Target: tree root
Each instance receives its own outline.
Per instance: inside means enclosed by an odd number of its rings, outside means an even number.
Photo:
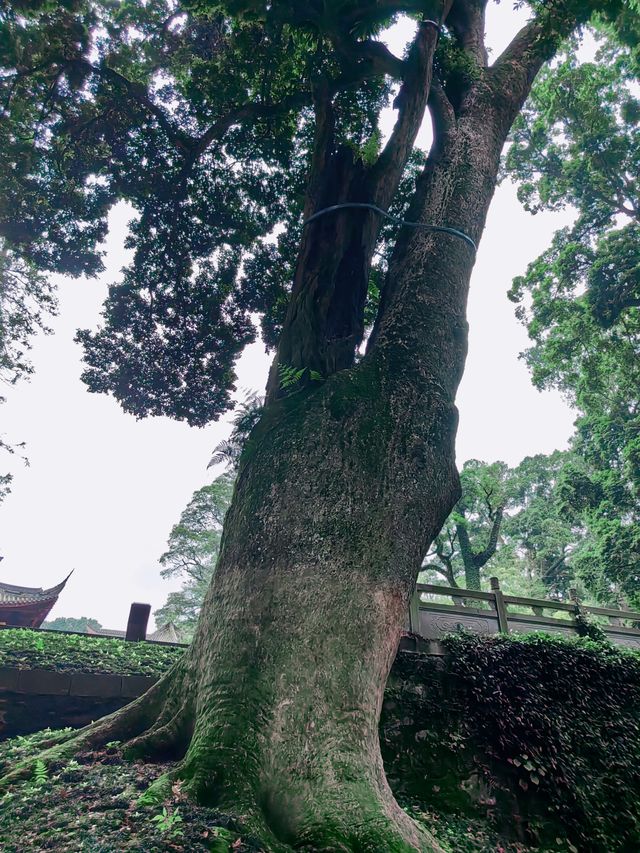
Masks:
[[[177,712],[172,715],[166,710],[150,728],[127,742],[124,751],[125,757],[131,759],[181,758],[186,751],[193,732],[193,719],[190,702],[184,701]]]
[[[42,744],[42,749],[37,755],[20,762],[10,771],[0,778],[0,790],[4,790],[13,784],[32,777],[34,761],[39,760],[48,765],[68,761],[80,753],[101,747],[112,741],[127,741],[143,732],[154,718],[167,695],[166,675],[143,695],[128,705],[97,721],[77,731],[65,731],[54,735]]]
[[[255,753],[238,751],[217,725],[194,735],[195,689],[184,689],[189,675],[187,668],[176,667],[145,694],[118,711],[78,731],[54,733],[40,753],[24,759],[0,780],[0,790],[32,777],[36,759],[48,766],[65,763],[79,754],[105,746],[109,741],[120,741],[125,756],[152,760],[174,758],[179,762],[156,780],[141,797],[140,805],[164,803],[172,797],[174,784],[180,782],[183,793],[191,799],[222,810],[234,819],[241,834],[257,837],[269,853],[290,853],[294,851],[346,853],[436,853],[441,850],[428,832],[410,819],[396,803],[382,775],[355,761],[342,780],[310,775],[291,779],[285,767],[267,771]]]

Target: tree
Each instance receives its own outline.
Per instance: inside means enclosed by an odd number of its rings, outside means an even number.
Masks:
[[[481,571],[496,553],[503,518],[508,499],[508,477],[511,472],[503,461],[489,464],[475,460],[466,462],[461,472],[461,498],[434,541],[433,550],[428,556],[425,566],[440,573],[451,587],[458,586],[457,576],[460,571],[464,572],[463,584],[466,589],[481,590]]]
[[[537,581],[545,597],[567,600],[574,576],[572,555],[580,541],[584,539],[585,531],[575,514],[567,514],[560,492],[573,458],[570,452],[555,451],[548,455],[541,454],[525,458],[515,469],[511,484],[513,505],[518,508],[504,520],[503,532],[520,560],[522,574],[531,581]]]
[[[87,617],[58,617],[50,621],[44,621],[42,627],[51,630],[65,631],[86,632],[89,628],[97,632],[103,627],[100,622],[95,619]]]
[[[182,577],[184,581],[180,590],[169,594],[166,604],[154,613],[157,624],[174,623],[180,630],[181,636],[191,639],[204,597],[212,578],[218,556],[224,517],[230,504],[233,487],[233,475],[227,473],[221,475],[210,484],[195,491],[189,503],[181,515],[179,522],[172,528],[168,543],[168,550],[159,558],[163,567],[161,574],[163,578]]]
[[[46,322],[47,317],[56,313],[57,303],[53,290],[47,278],[40,272],[35,264],[30,262],[17,253],[0,236],[0,383],[11,387],[34,371],[27,356],[32,336],[38,331],[49,332]],[[0,503],[9,492],[12,475],[0,475]],[[20,445],[11,444],[0,435],[0,450],[13,454]],[[0,404],[5,403],[5,398],[0,395]]]
[[[520,197],[532,211],[572,205],[578,210],[574,226],[557,231],[550,248],[530,265],[526,275],[515,280],[511,293],[534,344],[525,355],[537,387],[559,387],[581,412],[574,441],[575,459],[563,474],[561,492],[565,522],[571,518],[587,532],[571,561],[578,576],[602,603],[640,602],[640,481],[638,461],[640,414],[638,407],[640,326],[640,197],[637,176],[640,169],[640,104],[633,83],[637,79],[640,35],[637,15],[621,16],[612,39],[611,23],[601,22],[598,62],[578,64],[574,47],[569,47],[557,69],[544,71],[535,86],[529,104],[517,121],[506,167],[521,182]]]
[[[215,568],[193,642],[181,662],[140,700],[53,748],[58,756],[102,741],[124,740],[132,754],[182,756],[174,772],[188,795],[234,812],[273,849],[430,850],[435,842],[397,806],[385,779],[376,730],[382,694],[422,558],[460,495],[454,453],[457,413],[454,400],[467,349],[466,301],[470,275],[497,177],[503,144],[537,73],[566,37],[599,9],[617,10],[626,4],[564,0],[532,3],[532,20],[488,67],[483,0],[338,0],[329,3],[190,0],[179,7],[164,1],[117,4],[71,0],[61,7],[19,3],[4,13],[3,91],[10,130],[4,156],[19,167],[8,174],[5,195],[13,216],[3,218],[3,234],[42,265],[91,266],[112,200],[124,197],[139,211],[129,238],[136,255],[121,284],[111,288],[100,331],[83,333],[89,390],[111,393],[134,415],[167,414],[201,425],[229,407],[235,357],[255,333],[250,313],[262,313],[264,338],[276,349],[263,414],[245,446]],[[414,186],[404,218],[421,226],[398,228],[363,356],[368,285],[382,214],[393,203],[427,108],[434,128],[434,144]],[[398,12],[417,16],[418,23],[406,56],[396,58],[377,36]],[[397,124],[382,146],[377,119],[393,90]]]
[[[513,469],[501,461],[489,464],[473,460],[465,463],[461,473],[462,496],[436,538],[425,567],[444,576],[451,587],[461,584],[469,589],[481,589],[481,574],[490,563],[490,572],[506,582],[505,586],[512,594],[525,593],[567,599],[574,574],[571,557],[585,535],[584,525],[575,511],[567,512],[567,481],[571,477],[573,457],[572,453],[556,451],[549,455],[541,454],[526,458]]]

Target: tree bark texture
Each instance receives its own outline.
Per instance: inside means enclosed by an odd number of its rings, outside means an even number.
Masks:
[[[384,686],[406,621],[408,604],[424,554],[459,497],[459,480],[455,464],[456,394],[467,350],[466,298],[475,255],[466,243],[449,235],[412,231],[402,236],[390,268],[381,323],[361,364],[332,374],[325,382],[271,402],[245,448],[232,504],[226,519],[219,561],[193,643],[181,668],[165,679],[171,692],[129,747],[138,755],[185,754],[177,772],[192,796],[238,814],[277,850],[409,851],[438,849],[436,843],[398,807],[386,781],[378,741],[378,722]],[[423,178],[416,215],[465,230],[478,242],[494,187],[502,138],[487,118],[487,106],[478,95]]]
[[[455,461],[456,395],[467,352],[466,301],[475,255],[469,244],[452,235],[406,228],[399,235],[365,358],[354,364],[354,341],[342,351],[341,342],[358,329],[331,327],[334,300],[363,299],[360,284],[352,287],[351,274],[364,282],[370,259],[361,246],[372,239],[368,215],[349,211],[307,233],[302,245],[289,315],[276,361],[326,371],[326,381],[303,386],[285,396],[274,391],[274,370],[268,404],[244,451],[232,503],[226,519],[219,561],[193,642],[180,663],[144,697],[79,734],[75,746],[117,738],[128,741],[130,752],[149,757],[170,755],[180,759],[175,772],[192,796],[236,814],[274,850],[343,851],[423,851],[439,849],[433,839],[399,808],[386,781],[378,742],[378,723],[384,686],[406,621],[408,605],[424,555],[460,495]],[[407,219],[457,228],[479,243],[495,186],[501,149],[537,68],[550,53],[533,32],[524,32],[493,69],[486,69],[477,31],[470,36],[460,13],[455,21],[477,58],[477,72],[452,102],[437,85],[430,99],[437,141],[417,188]],[[319,182],[317,204],[358,197],[359,179],[343,152],[319,155],[336,179],[339,195]],[[425,57],[424,86],[429,84],[434,41],[424,32]],[[477,29],[484,3],[462,3]],[[338,247],[334,259],[325,257],[332,239]],[[342,181],[343,166],[352,178]]]

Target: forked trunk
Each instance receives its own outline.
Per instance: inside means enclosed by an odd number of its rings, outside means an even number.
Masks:
[[[180,773],[193,795],[239,813],[270,833],[275,843],[306,850],[390,851],[437,849],[435,843],[399,809],[385,780],[378,740],[378,720],[384,687],[406,619],[408,603],[423,556],[460,494],[454,451],[457,416],[454,399],[463,368],[467,342],[466,295],[475,253],[457,237],[423,231],[406,234],[391,265],[382,318],[363,362],[270,404],[245,449],[235,494],[227,519],[219,563],[188,658],[196,695],[194,729]],[[451,144],[422,181],[419,200],[430,221],[459,228],[478,241],[494,185],[501,142],[496,133],[477,134],[477,120],[458,121]]]
[[[462,374],[467,345],[466,298],[475,255],[468,243],[453,235],[405,229],[392,259],[378,322],[362,362],[283,397],[274,394],[244,451],[232,504],[226,519],[220,558],[193,643],[183,662],[146,696],[80,735],[85,744],[120,736],[139,754],[184,756],[175,773],[194,797],[236,814],[274,850],[401,851],[438,849],[436,843],[398,807],[385,779],[378,739],[378,721],[384,687],[406,619],[408,604],[424,554],[460,495],[454,448],[457,423],[455,395]],[[509,122],[497,116],[489,89],[477,85],[456,118],[441,115],[441,143],[420,182],[409,218],[458,228],[478,243],[495,183],[499,155]]]

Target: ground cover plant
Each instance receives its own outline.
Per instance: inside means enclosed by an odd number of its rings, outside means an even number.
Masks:
[[[131,643],[116,639],[54,633],[23,629],[5,629],[0,632],[0,666],[23,669],[42,669],[66,672],[115,673],[125,675],[160,675],[181,658],[184,649],[145,642]]]
[[[601,853],[636,850],[640,845],[640,653],[600,641],[535,634],[519,637],[479,637],[462,632],[444,638],[445,659],[398,657],[386,695],[381,731],[387,773],[396,794],[439,812],[454,811],[463,814],[490,814],[493,827],[501,829],[504,836],[548,849],[563,848]]]
[[[421,562],[461,493],[454,448],[458,416],[455,400],[467,353],[466,303],[471,274],[500,169],[502,149],[540,70],[589,22],[624,49],[637,47],[637,0],[530,0],[530,20],[499,55],[490,58],[485,43],[485,0],[152,0],[14,1],[1,6],[0,229],[3,247],[37,269],[77,274],[97,272],[110,208],[124,200],[136,209],[128,240],[133,261],[109,291],[100,329],[79,332],[87,363],[83,378],[92,393],[109,393],[134,416],[169,415],[200,427],[231,407],[235,359],[256,334],[255,315],[274,357],[263,409],[243,451],[215,571],[189,651],[145,696],[78,734],[61,734],[39,760],[48,765],[121,739],[138,758],[179,757],[160,787],[177,783],[193,801],[240,814],[270,849],[429,851],[438,846],[427,830],[397,805],[384,775],[378,736],[379,708]],[[415,24],[405,55],[395,56],[380,37],[399,13]],[[428,155],[412,149],[427,112],[435,137]],[[383,143],[379,116],[388,105],[395,111],[395,127]],[[19,763],[3,780],[32,777],[33,766]],[[387,227],[388,211],[420,227]],[[637,307],[634,290],[625,286],[623,303]],[[606,290],[621,283],[607,274],[601,281]]]
[[[409,815],[432,829],[440,849],[451,853],[541,851],[610,853],[635,850],[640,842],[640,655],[604,642],[539,635],[481,638],[461,633],[445,637],[445,658],[403,652],[396,658],[385,696],[380,732],[385,769],[397,799]],[[11,787],[0,808],[0,838],[11,853],[35,849],[72,851],[267,850],[268,844],[252,834],[241,817],[191,803],[179,783],[163,783],[176,767],[175,759],[149,763],[124,760],[121,744],[114,742],[70,759],[63,757],[44,763],[41,748],[56,737],[56,733],[44,732],[0,743],[0,773],[21,762],[30,767],[29,777]]]
[[[28,756],[33,760],[34,774],[2,801],[0,809],[0,837],[3,853],[26,853],[49,850],[59,853],[114,853],[118,851],[137,853],[258,853],[267,849],[258,839],[245,834],[241,822],[214,809],[198,806],[187,799],[179,785],[175,785],[154,802],[140,801],[150,784],[173,768],[172,762],[147,763],[123,761],[118,744],[111,744],[99,751],[87,753],[69,761],[54,763],[36,773],[36,761],[40,746],[52,733],[47,732],[0,744],[0,769]],[[488,821],[466,815],[449,815],[413,808],[407,803],[406,808],[419,820],[434,825],[442,851],[446,853],[494,853],[498,848],[505,853],[527,853],[526,845],[501,840],[499,833]]]

